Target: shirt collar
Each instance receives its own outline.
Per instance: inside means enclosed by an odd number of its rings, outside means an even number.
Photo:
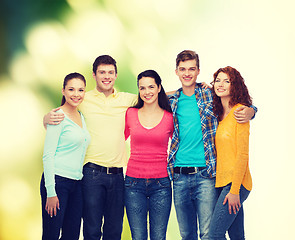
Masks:
[[[95,94],[96,95],[101,97],[105,97],[104,93],[98,91],[96,87],[94,90]],[[107,97],[115,97],[118,93],[118,92],[114,87],[114,90],[112,94]]]

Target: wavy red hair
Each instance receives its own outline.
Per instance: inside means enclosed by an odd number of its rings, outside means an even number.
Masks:
[[[239,103],[248,106],[248,107],[252,105],[252,99],[249,94],[247,87],[245,84],[244,80],[239,71],[238,72],[235,68],[228,66],[227,67],[221,68],[216,71],[213,76],[214,77],[213,84],[214,86],[214,84],[219,73],[222,72],[228,75],[231,84],[230,88],[230,92],[231,98],[229,102],[230,107],[232,107],[237,104]],[[223,107],[221,103],[221,99],[215,94],[214,87],[212,88],[213,100],[213,110],[219,121],[220,121],[222,116],[223,116]]]

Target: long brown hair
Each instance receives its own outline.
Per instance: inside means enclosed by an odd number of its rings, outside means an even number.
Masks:
[[[237,104],[239,103],[247,106],[251,106],[252,104],[252,99],[245,84],[244,80],[239,71],[238,72],[235,68],[228,66],[227,67],[221,68],[216,71],[213,76],[214,77],[213,84],[214,86],[214,84],[219,73],[222,72],[228,75],[231,84],[230,87],[230,94],[231,98],[229,102],[230,107],[232,107]],[[217,96],[215,92],[214,87],[212,88],[213,100],[213,110],[219,121],[220,121],[222,116],[224,112],[220,97]]]

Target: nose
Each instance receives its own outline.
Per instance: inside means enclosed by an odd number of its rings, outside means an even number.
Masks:
[[[149,94],[150,93],[150,89],[148,88],[147,88],[144,90],[145,94]]]

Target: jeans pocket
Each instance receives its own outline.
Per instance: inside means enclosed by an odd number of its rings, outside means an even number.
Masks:
[[[164,177],[166,178],[159,178],[157,182],[159,186],[160,187],[164,188],[168,188],[171,187],[171,183],[168,177]]]
[[[70,180],[68,178],[57,175],[55,175],[55,183],[64,183],[68,181]]]
[[[127,176],[126,175],[125,182],[125,188],[129,188],[135,186],[137,183],[138,182],[134,179]]]
[[[203,169],[200,173],[200,176],[205,179],[215,179],[213,178],[208,174],[207,169]]]
[[[179,179],[180,175],[179,173],[174,173],[173,176],[173,181],[175,182]]]

